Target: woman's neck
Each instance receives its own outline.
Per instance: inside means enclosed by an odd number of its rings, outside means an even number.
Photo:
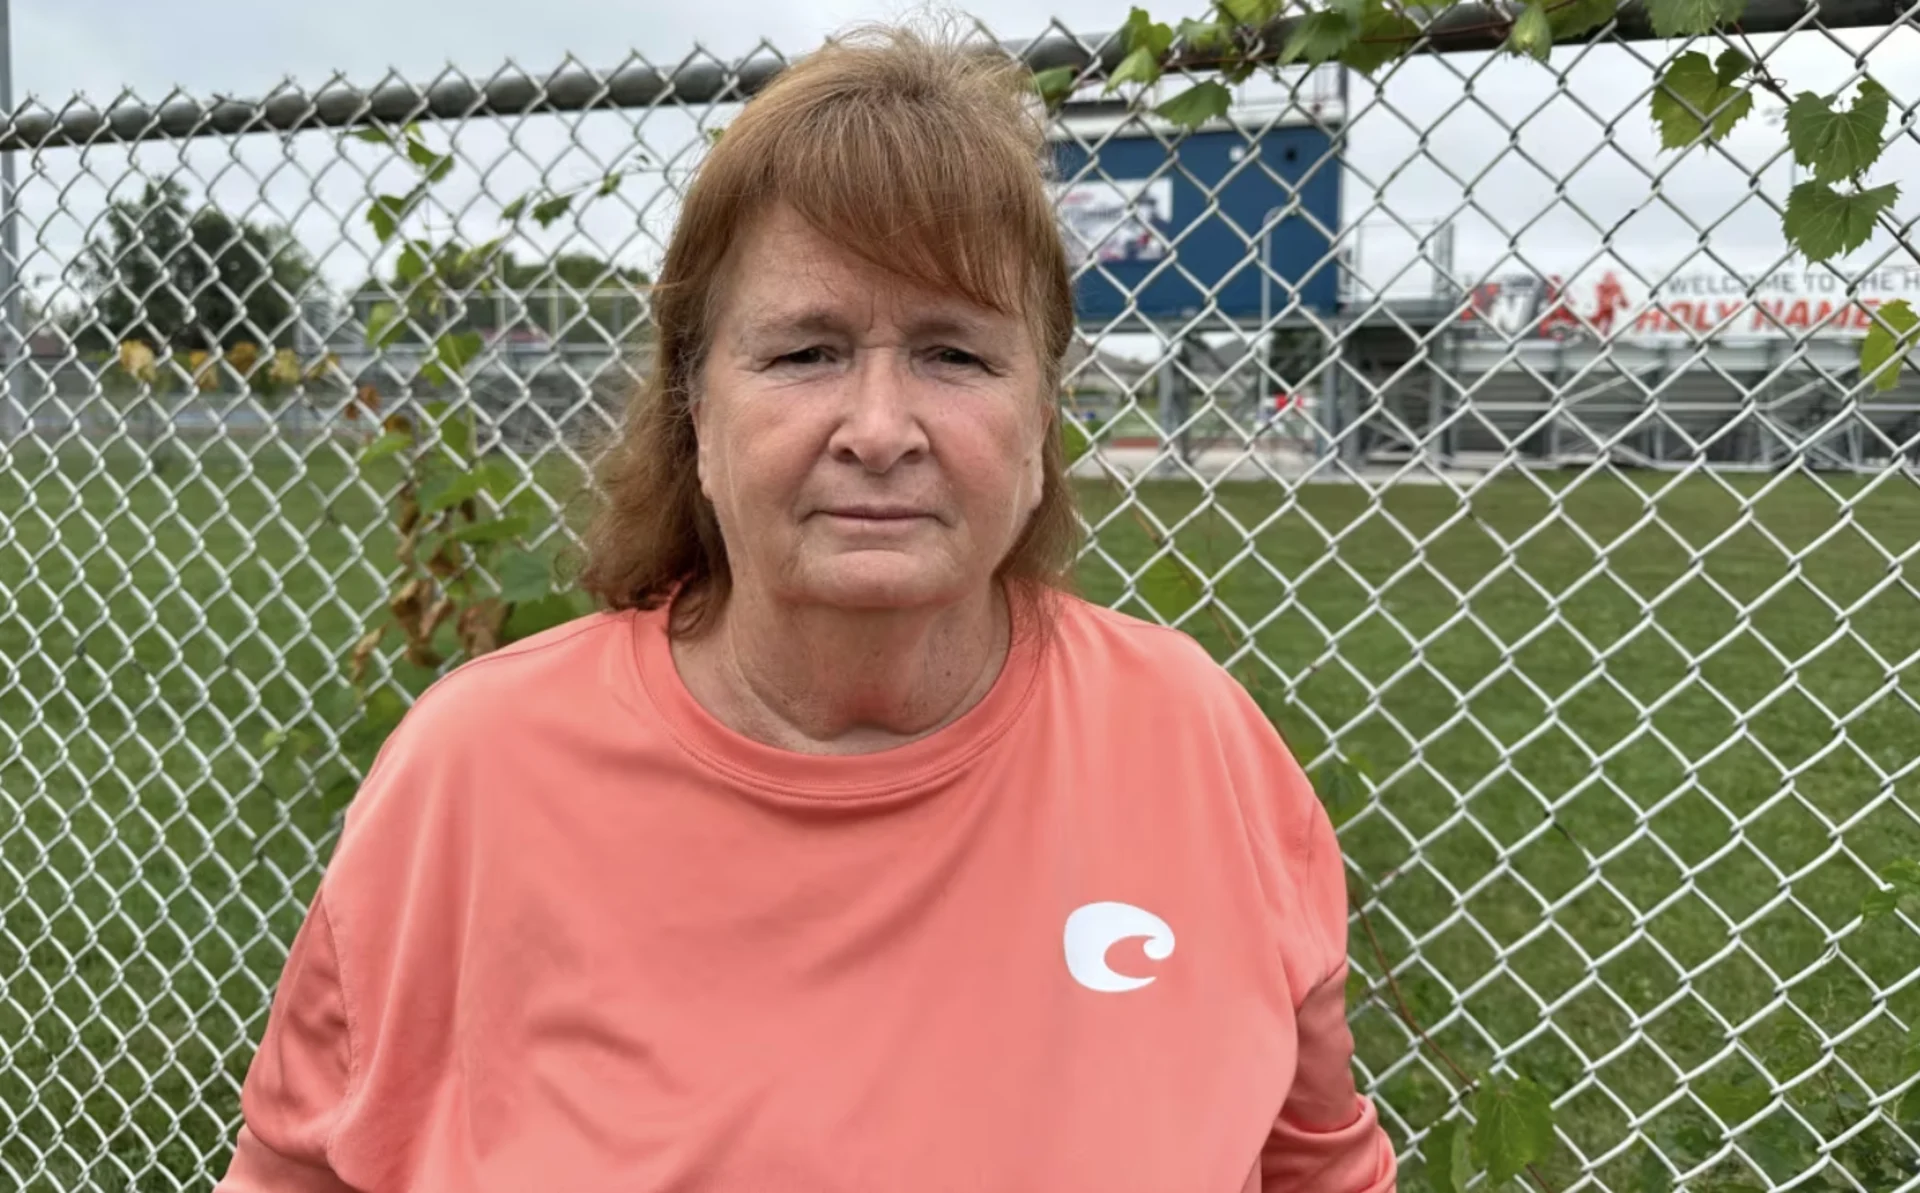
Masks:
[[[958,718],[987,695],[1009,651],[1011,617],[997,587],[978,598],[933,610],[849,611],[818,607],[792,607],[733,593],[715,628],[697,639],[674,644],[675,664],[693,697],[725,725],[750,738],[785,749],[818,754],[877,752],[925,736]]]

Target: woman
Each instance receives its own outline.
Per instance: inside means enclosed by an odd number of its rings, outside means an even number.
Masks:
[[[1244,691],[1189,639],[1064,596],[1075,526],[1052,401],[1073,318],[1068,275],[1040,164],[1043,133],[1010,64],[939,39],[896,31],[842,41],[795,66],[742,111],[692,184],[658,284],[656,368],[605,468],[583,581],[610,609],[470,663],[425,694],[372,767],[289,961],[243,1095],[245,1125],[222,1191],[290,1191],[1071,1191],[1357,1193],[1392,1189],[1395,1158],[1370,1104],[1354,1090],[1344,1009],[1346,906],[1338,843],[1300,770]]]

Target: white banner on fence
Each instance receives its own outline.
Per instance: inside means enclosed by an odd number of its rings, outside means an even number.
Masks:
[[[1472,290],[1462,319],[1493,337],[1533,336],[1560,339],[1614,336],[1621,339],[1726,337],[1799,338],[1810,336],[1859,337],[1873,325],[1868,309],[1902,298],[1920,303],[1920,266],[1887,266],[1861,274],[1856,295],[1848,296],[1846,276],[1827,267],[1787,268],[1763,276],[1717,271],[1683,272],[1672,275],[1649,293],[1628,270],[1610,269],[1569,282],[1557,276],[1513,275],[1496,277]]]
[[[1104,263],[1160,260],[1167,255],[1172,226],[1173,184],[1169,177],[1149,179],[1090,180],[1052,188],[1070,257],[1076,266],[1088,260]]]

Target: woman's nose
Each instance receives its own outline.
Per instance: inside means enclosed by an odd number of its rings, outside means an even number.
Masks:
[[[928,445],[925,429],[914,411],[911,392],[913,381],[910,371],[894,352],[863,353],[845,376],[842,413],[828,446],[837,460],[857,464],[871,473],[885,473],[899,463],[923,455]]]

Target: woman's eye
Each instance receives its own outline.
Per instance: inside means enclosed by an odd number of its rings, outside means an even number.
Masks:
[[[975,354],[956,348],[947,347],[938,349],[934,353],[935,360],[942,365],[965,367],[982,367],[984,362]]]
[[[821,363],[826,359],[826,351],[823,347],[813,346],[785,353],[775,358],[775,364],[810,365]]]

